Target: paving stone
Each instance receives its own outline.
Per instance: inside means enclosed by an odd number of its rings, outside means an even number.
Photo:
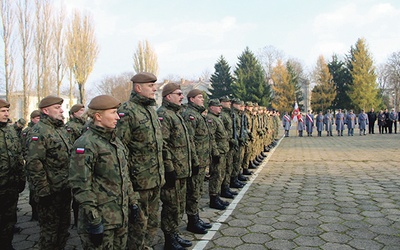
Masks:
[[[275,240],[270,241],[266,243],[265,242],[265,246],[267,247],[267,249],[275,250],[273,249],[292,249],[296,248],[297,245],[292,241],[290,240],[281,240],[277,239]]]
[[[319,236],[327,242],[338,243],[342,243],[342,244],[346,243],[352,239],[352,238],[346,235],[346,234],[335,232],[328,232],[321,235]]]
[[[319,237],[313,236],[300,236],[295,239],[294,240],[295,243],[300,246],[307,246],[316,247],[321,246],[326,243],[326,242]]]
[[[383,244],[381,244],[377,242],[372,240],[362,239],[354,239],[347,243],[351,246],[357,249],[373,250],[380,249],[383,247]]]

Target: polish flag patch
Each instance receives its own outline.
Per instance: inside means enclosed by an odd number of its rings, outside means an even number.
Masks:
[[[30,139],[33,141],[38,141],[39,138],[36,136],[34,136]]]
[[[77,148],[76,150],[76,154],[84,154],[85,150],[85,148]]]
[[[163,121],[163,117],[158,117],[159,121]]]
[[[71,132],[71,130],[68,126],[67,131],[67,132]]]
[[[119,115],[118,113],[119,117],[124,117],[125,115],[125,113],[119,113]]]
[[[189,118],[191,120],[195,120],[195,117],[190,115]]]

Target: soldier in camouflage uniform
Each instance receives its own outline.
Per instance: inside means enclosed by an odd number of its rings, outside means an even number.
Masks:
[[[229,145],[229,150],[226,155],[226,168],[225,177],[222,184],[221,189],[221,197],[228,198],[234,198],[234,194],[235,195],[239,194],[237,192],[230,189],[230,183],[231,175],[233,167],[233,155],[234,151],[238,148],[239,144],[237,134],[234,135],[232,115],[231,112],[231,102],[229,97],[227,96],[219,98],[222,106],[221,118],[223,122],[225,129],[228,133]]]
[[[69,135],[70,135],[71,139],[73,143],[81,136],[84,131],[85,120],[83,117],[84,111],[85,113],[84,105],[82,104],[76,104],[71,107],[71,108],[69,112],[69,121],[67,122],[65,126]]]
[[[241,182],[248,180],[245,178],[238,180],[241,176],[240,172],[240,168],[243,161],[244,151],[244,147],[247,142],[247,140],[244,129],[242,129],[242,116],[244,109],[244,102],[238,99],[232,99],[232,118],[234,130],[234,134],[238,141],[239,145],[235,150],[233,154],[233,167],[231,175],[230,187],[235,188],[240,188],[244,187],[245,183]]]
[[[26,120],[23,118],[18,119],[13,125],[13,129],[14,128],[16,132],[18,137],[21,138],[22,136],[22,131],[26,124]]]
[[[80,205],[79,213],[78,232],[84,249],[126,249],[128,233],[128,217],[135,217],[138,210],[137,203],[138,195],[134,193],[130,179],[127,158],[127,149],[115,134],[115,129],[119,116],[117,112],[120,102],[112,96],[101,95],[92,99],[88,106],[88,115],[94,120],[89,125],[89,130],[74,142],[71,158],[69,173],[69,180],[74,197]]]
[[[206,121],[202,114],[205,110],[203,92],[197,89],[193,89],[187,94],[188,104],[187,109],[184,111],[183,116],[188,128],[191,139],[194,143],[195,151],[194,159],[199,162],[199,173],[188,178],[187,189],[186,211],[188,218],[187,230],[194,233],[203,234],[207,233],[207,229],[211,228],[211,224],[207,223],[200,219],[199,214],[199,201],[201,197],[201,188],[203,184],[205,176],[205,169],[209,166],[211,159],[211,141],[209,129]]]
[[[178,228],[185,210],[186,204],[187,178],[192,175],[192,167],[198,172],[199,163],[194,161],[192,166],[192,161],[194,150],[192,143],[190,139],[188,130],[182,116],[180,114],[182,101],[184,97],[179,85],[175,83],[169,83],[163,87],[162,93],[163,99],[162,105],[157,111],[158,116],[161,124],[163,139],[163,159],[164,163],[166,184],[162,187],[161,192],[162,207],[161,216],[161,228],[164,233],[165,239],[164,249],[184,249],[191,246],[191,242],[180,237]]]
[[[162,135],[160,123],[154,107],[156,103],[155,100],[155,93],[157,89],[156,80],[156,76],[150,73],[142,72],[132,77],[133,89],[130,100],[122,104],[118,111],[121,118],[117,126],[117,135],[127,147],[129,151],[129,161],[130,175],[134,190],[138,192],[140,196],[139,203],[139,212],[138,222],[129,224],[128,249],[136,249],[151,248],[152,242],[159,226],[159,221],[158,216],[160,200],[160,188],[165,184],[164,173],[164,169],[162,157]]]
[[[33,126],[31,131],[27,140],[27,146],[26,167],[31,184],[33,185],[38,204],[37,206],[40,228],[39,248],[52,250],[55,249],[64,249],[69,235],[68,230],[70,223],[70,219],[71,191],[68,184],[68,175],[70,151],[72,147],[69,136],[66,133],[63,120],[64,119],[62,106],[63,99],[55,96],[47,96],[40,101],[39,106],[41,113],[41,117],[39,122]]]
[[[85,125],[86,120],[82,117],[85,111],[84,106],[83,104],[76,104],[71,107],[71,108],[69,112],[69,120],[66,124],[65,126],[68,133],[70,136],[72,144],[73,143],[79,138],[86,129],[84,131]],[[74,217],[74,227],[76,227],[77,226],[78,216],[79,205],[73,197],[72,206]]]
[[[218,99],[211,99],[209,102],[208,112],[206,117],[210,130],[212,142],[213,147],[212,148],[213,154],[212,161],[210,165],[209,193],[210,199],[210,208],[214,208],[220,210],[225,210],[229,203],[224,201],[220,199],[221,189],[222,183],[225,177],[226,167],[226,156],[229,150],[229,137],[222,120],[220,115],[222,110],[222,105]]]
[[[254,125],[254,115],[252,114],[253,110],[253,103],[251,102],[246,102],[245,110],[243,114],[242,119],[246,120],[241,122],[245,124],[246,128],[245,129],[247,133],[246,135],[248,138],[247,142],[244,146],[244,154],[242,163],[241,167],[243,172],[243,175],[252,175],[253,172],[248,169],[250,164],[251,164],[252,158],[251,160],[253,147],[256,142],[255,143],[256,136],[255,138],[253,123]]]
[[[22,149],[20,139],[13,128],[8,126],[9,108],[11,104],[0,98],[0,202],[0,249],[14,249],[12,246],[13,234],[13,230],[17,220],[17,212],[18,194],[24,190],[25,186],[25,175],[23,171],[24,164],[22,156]]]
[[[22,132],[21,138],[22,142],[21,142],[23,150],[24,158],[26,158],[26,141],[33,126],[40,121],[40,111],[38,110],[34,110],[30,115],[31,120],[28,124],[28,125]],[[38,220],[37,207],[37,203],[35,199],[35,195],[34,188],[30,183],[29,188],[30,192],[29,193],[29,203],[31,206],[32,210],[31,221],[36,221]]]

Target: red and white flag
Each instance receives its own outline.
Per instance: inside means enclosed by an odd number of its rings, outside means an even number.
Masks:
[[[300,112],[297,102],[295,102],[294,111],[293,109],[292,116],[292,120],[295,122],[297,122],[298,118],[298,116]]]

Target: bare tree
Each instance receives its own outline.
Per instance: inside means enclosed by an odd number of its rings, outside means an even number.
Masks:
[[[29,98],[33,80],[32,55],[33,25],[33,18],[31,13],[32,7],[31,5],[32,1],[28,0],[19,0],[17,4],[17,13],[19,32],[19,39],[21,55],[21,75],[23,95],[23,104],[22,109],[24,119],[28,118]]]
[[[6,98],[10,102],[10,96],[13,89],[15,83],[15,79],[13,79],[14,64],[14,60],[13,55],[14,55],[13,40],[13,27],[15,23],[15,19],[13,5],[13,1],[5,0],[0,0],[0,11],[2,23],[2,38],[4,45],[4,61],[3,59],[4,67],[4,74]]]
[[[53,26],[54,35],[53,44],[54,42],[55,62],[54,60],[56,71],[57,95],[60,96],[61,86],[67,69],[65,53],[65,34],[64,30],[65,24],[65,15],[64,8],[65,7],[61,6],[60,11],[55,12],[54,19],[52,24]]]
[[[129,78],[131,78],[133,73],[131,72],[127,72],[117,75],[108,76],[104,77],[96,87],[99,93],[102,94],[107,94],[115,97],[121,101],[122,102],[129,100],[132,87],[132,83]]]
[[[257,57],[263,66],[264,69],[266,74],[266,78],[267,82],[269,82],[272,76],[273,70],[279,60],[283,61],[284,57],[284,53],[273,46],[266,46],[259,51]]]
[[[134,70],[136,73],[143,72],[149,72],[155,74],[153,75],[158,75],[158,60],[157,56],[155,52],[148,41],[146,40],[143,42],[139,41],[137,49],[133,57],[134,64],[133,65]]]
[[[85,84],[89,75],[92,71],[99,52],[99,48],[96,40],[94,26],[91,17],[87,14],[82,14],[76,10],[73,15],[67,34],[67,55],[68,65],[73,74],[79,89],[79,102],[85,105]]]

